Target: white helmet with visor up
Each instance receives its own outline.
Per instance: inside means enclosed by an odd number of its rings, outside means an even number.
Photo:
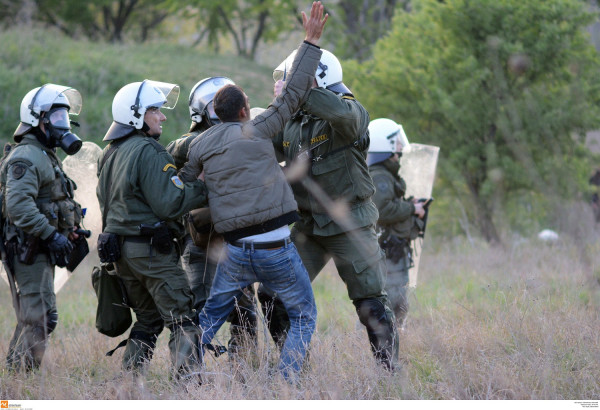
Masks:
[[[20,141],[21,137],[33,127],[38,127],[42,112],[48,112],[54,107],[62,106],[68,108],[69,114],[76,115],[80,113],[82,106],[82,97],[78,90],[70,87],[54,84],[46,84],[29,91],[22,100],[20,108],[20,119],[21,123],[17,128],[14,133],[15,140]]]
[[[336,93],[347,94],[352,94],[350,90],[342,83],[343,75],[342,67],[335,55],[327,50],[322,49],[322,53],[321,58],[315,73],[315,79],[319,87],[325,88]],[[273,73],[274,81],[286,81],[287,76],[292,66],[297,50],[294,50],[289,56],[276,67]]]
[[[175,107],[179,96],[180,89],[178,85],[150,80],[145,80],[142,82],[131,83],[121,88],[114,97],[112,106],[113,122],[106,134],[103,140],[109,141],[121,138],[129,134],[136,129],[142,129],[144,122],[144,115],[149,108],[160,108],[171,109]]]
[[[368,166],[381,162],[390,157],[395,153],[401,151],[409,146],[408,140],[402,126],[391,119],[384,118],[380,118],[371,121],[368,127],[370,136],[370,143],[368,151],[367,162]]]

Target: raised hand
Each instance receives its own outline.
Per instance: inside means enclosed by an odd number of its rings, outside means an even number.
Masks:
[[[326,22],[328,18],[328,13],[323,18],[324,7],[320,1],[312,2],[310,17],[307,18],[306,14],[302,12],[303,25],[305,32],[305,41],[310,42],[316,46],[321,36]]]

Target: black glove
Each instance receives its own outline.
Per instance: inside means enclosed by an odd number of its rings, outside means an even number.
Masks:
[[[120,259],[121,253],[119,239],[118,235],[113,233],[103,232],[98,237],[97,248],[101,263],[112,263],[116,262]]]
[[[46,240],[46,242],[48,249],[55,257],[57,261],[61,261],[61,263],[57,263],[57,265],[62,267],[65,266],[69,256],[73,249],[73,245],[68,239],[68,238],[61,234],[57,231],[54,231]]]

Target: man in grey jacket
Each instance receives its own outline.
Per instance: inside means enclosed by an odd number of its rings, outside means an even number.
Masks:
[[[239,86],[227,85],[218,91],[214,99],[214,109],[222,123],[214,126],[195,139],[190,146],[188,161],[179,174],[184,181],[193,181],[204,171],[204,179],[209,191],[209,206],[216,232],[222,233],[227,243],[224,258],[219,262],[209,298],[198,318],[203,332],[202,343],[209,343],[234,307],[235,299],[241,295],[243,288],[257,281],[279,295],[290,317],[291,327],[280,357],[279,369],[286,380],[294,380],[300,370],[316,324],[316,306],[308,274],[290,237],[289,224],[297,220],[297,205],[290,187],[276,159],[271,139],[278,133],[304,100],[314,82],[314,75],[322,53],[317,45],[328,16],[323,17],[323,7],[320,2],[313,2],[309,18],[302,12],[303,23],[306,35],[304,43],[300,45],[285,89],[262,114],[251,120],[248,98]]]

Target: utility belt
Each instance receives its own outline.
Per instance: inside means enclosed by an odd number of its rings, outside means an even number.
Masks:
[[[50,260],[50,264],[62,267],[66,267],[70,272],[74,271],[89,252],[89,247],[86,238],[90,236],[92,232],[81,229],[75,231],[79,236],[73,243],[73,250],[68,256],[62,253],[58,254],[50,251],[45,241],[41,240],[38,236],[28,234],[15,227],[17,234],[12,239],[7,242],[7,250],[9,254],[9,261],[16,257],[20,263],[27,265],[33,265],[36,259],[39,254],[46,254]]]
[[[173,236],[166,222],[161,221],[152,225],[148,224],[142,224],[139,226],[140,230],[140,235],[122,236],[112,233],[104,232],[99,235],[98,240],[98,254],[102,263],[113,263],[118,261],[121,256],[121,241],[127,241],[139,243],[146,243],[158,252],[162,254],[170,254],[173,248]]]

